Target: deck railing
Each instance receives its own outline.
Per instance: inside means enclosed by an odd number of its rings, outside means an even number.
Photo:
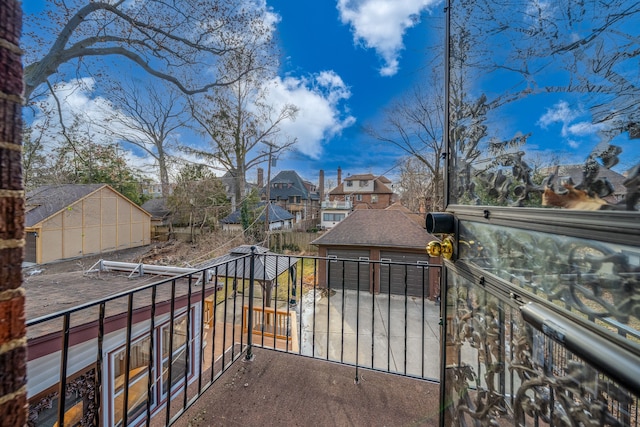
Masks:
[[[225,262],[166,278],[151,284],[134,287],[139,274],[131,275],[133,289],[68,309],[28,320],[30,425],[72,425],[78,422],[96,425],[171,425],[240,357],[252,359],[252,348],[256,346],[353,365],[356,380],[360,367],[433,380],[438,378],[439,307],[430,293],[429,270],[441,268],[433,265],[311,257],[294,257],[251,253]],[[100,271],[100,277],[108,286],[109,275]],[[279,278],[270,280],[275,271]]]
[[[247,318],[249,306],[245,305],[243,308],[243,332],[248,333],[250,328],[254,335],[269,337],[274,337],[280,340],[292,340],[292,325],[295,332],[295,324],[291,324],[295,322],[295,312],[289,312],[272,308],[253,307],[253,324],[249,329]]]

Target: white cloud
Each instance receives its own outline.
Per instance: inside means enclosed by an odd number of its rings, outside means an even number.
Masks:
[[[286,104],[296,105],[299,109],[296,120],[283,122],[280,127],[283,134],[292,138],[297,138],[296,150],[303,154],[312,158],[319,158],[323,152],[323,143],[355,123],[355,119],[348,111],[344,103],[351,97],[350,89],[334,71],[323,71],[312,76],[276,78],[270,82],[266,101],[278,109]],[[135,120],[114,109],[108,99],[96,94],[96,83],[91,77],[57,84],[55,90],[56,96],[60,102],[63,120],[68,129],[75,119],[80,125],[80,135],[98,144],[109,144],[119,141],[115,134],[128,135],[130,139],[145,140],[145,135],[132,133],[132,130],[122,123]],[[50,95],[41,102],[39,110],[31,123],[33,127],[43,130],[46,146],[51,150],[64,142],[57,114],[57,107],[54,96]],[[156,173],[152,158],[136,150],[121,150],[122,154],[132,166],[143,169],[153,180]],[[169,153],[177,154],[186,161],[200,163],[202,159],[182,153]],[[102,125],[108,123],[110,132],[106,131]],[[175,133],[176,139],[183,139],[182,135]]]
[[[550,125],[557,123],[562,124],[561,132],[561,136],[567,138],[571,136],[578,137],[583,137],[593,135],[607,127],[603,124],[595,124],[588,121],[583,121],[575,122],[579,117],[585,114],[579,109],[572,109],[567,101],[560,101],[551,108],[547,109],[546,113],[541,116],[537,124],[546,130]],[[574,149],[580,144],[573,140],[567,140],[567,143]]]
[[[595,134],[606,126],[602,124],[594,124],[590,122],[583,121],[566,126],[566,130],[567,134],[577,136],[587,136]]]
[[[572,110],[566,101],[560,101],[551,108],[547,109],[546,113],[539,118],[538,125],[545,129],[552,124],[557,123],[562,123],[563,127],[563,137],[564,135],[564,130],[565,126],[579,116],[578,112]]]
[[[579,148],[580,144],[579,142],[574,140],[569,139],[568,138],[567,143],[571,148],[575,149]]]
[[[31,127],[37,132],[42,134],[42,139],[46,152],[52,153],[54,149],[65,142],[58,114],[57,98],[60,104],[60,115],[67,131],[74,132],[77,138],[85,138],[93,143],[106,145],[119,142],[113,133],[128,134],[133,132],[111,119],[117,116],[126,121],[122,114],[114,109],[111,104],[106,98],[95,95],[95,82],[93,78],[88,77],[59,83],[54,86],[56,97],[50,94],[38,104],[38,110],[34,118],[31,122]],[[152,175],[156,171],[150,170],[151,160],[148,156],[138,155],[130,150],[123,150],[122,154],[127,160],[128,164]],[[105,122],[109,124],[110,132],[104,129]]]
[[[403,38],[406,31],[419,23],[420,14],[439,2],[438,0],[338,0],[337,6],[342,23],[350,25],[352,29],[355,44],[362,44],[367,48],[374,48],[384,63],[379,73],[384,76],[392,76],[398,72],[400,52],[404,49]]]
[[[351,92],[339,76],[334,71],[324,71],[307,78],[287,77],[283,79],[278,77],[272,81],[268,91],[268,102],[277,108],[287,104],[292,104],[297,106],[299,110],[295,121],[288,121],[281,123],[280,128],[282,133],[297,140],[296,149],[302,153],[312,158],[319,158],[322,153],[322,145],[324,141],[340,133],[355,122],[355,118],[344,109],[343,102],[350,98]]]

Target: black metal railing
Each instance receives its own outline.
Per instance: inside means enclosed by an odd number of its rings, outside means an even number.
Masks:
[[[62,426],[81,422],[95,425],[172,424],[240,357],[251,359],[254,346],[355,366],[355,380],[359,379],[359,369],[363,368],[437,381],[439,374],[439,291],[439,265],[367,260],[309,257],[294,257],[253,252],[233,259],[160,280],[62,311],[27,320],[29,349],[39,347],[30,361],[30,425],[39,425],[45,418]],[[100,273],[106,287],[112,273]]]

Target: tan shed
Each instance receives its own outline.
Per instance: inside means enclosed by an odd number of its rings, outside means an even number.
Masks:
[[[150,229],[151,215],[108,185],[104,184],[66,184],[40,187],[28,193],[26,199],[26,236],[25,261],[29,262],[42,263],[146,245],[150,244]]]

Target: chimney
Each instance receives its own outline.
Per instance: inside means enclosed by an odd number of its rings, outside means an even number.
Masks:
[[[337,186],[339,186],[342,182],[342,171],[340,167],[338,167],[337,172]]]
[[[262,188],[264,185],[264,172],[263,168],[258,168],[257,171],[257,184],[258,188]]]
[[[321,203],[324,199],[324,171],[321,169],[319,172],[319,183],[318,190],[319,196]]]

